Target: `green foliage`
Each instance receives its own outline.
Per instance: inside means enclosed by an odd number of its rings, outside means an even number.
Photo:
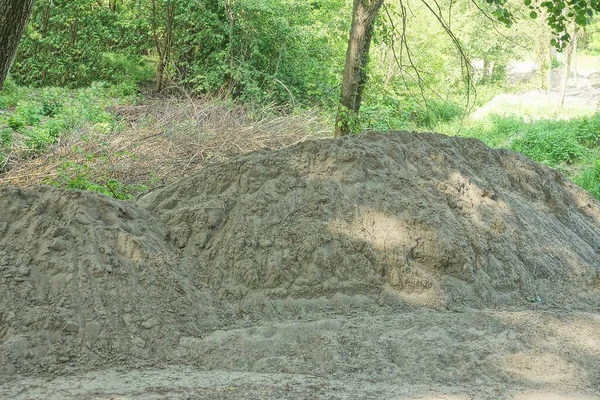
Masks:
[[[424,127],[431,128],[435,127],[441,123],[446,123],[454,121],[464,116],[464,107],[456,103],[448,101],[432,100],[427,102],[424,106],[420,108],[416,115],[416,122],[419,127]]]
[[[571,38],[567,28],[573,23],[582,27],[589,26],[592,22],[592,17],[600,11],[600,1],[582,1],[574,0],[570,1],[562,0],[549,0],[538,2],[534,2],[531,0],[523,0],[523,4],[529,9],[529,17],[535,19],[539,15],[544,15],[546,25],[551,29],[552,33],[551,45],[559,49],[564,49]],[[495,6],[493,13],[497,20],[510,27],[515,21],[514,12],[516,10],[515,5],[505,0],[486,0],[488,4]]]
[[[10,83],[7,90],[0,91],[0,104],[9,106],[0,107],[0,151],[3,155],[3,160],[0,164],[0,171],[6,167],[6,155],[15,152],[21,157],[34,156],[63,137],[84,131],[91,133],[108,133],[120,129],[120,121],[106,109],[116,102],[111,96],[116,92],[120,92],[121,88],[102,83],[95,83],[88,87],[76,90],[54,87],[47,87],[39,89],[22,87]],[[128,97],[121,97],[119,101],[126,102]]]
[[[97,79],[115,83],[125,80],[138,80],[139,69],[137,66],[143,58],[135,41],[130,42],[136,33],[144,36],[142,32],[125,31],[121,15],[134,6],[134,2],[126,2],[129,6],[124,8],[116,7],[112,8],[104,2],[93,4],[85,0],[48,0],[35,2],[27,29],[23,36],[11,72],[17,82],[28,85],[60,85],[74,87],[86,86]],[[114,55],[115,51],[119,51],[121,55]]]
[[[576,125],[574,130],[574,134],[578,141],[583,145],[589,148],[600,148],[600,114],[596,114],[591,117],[585,118],[580,119]]]
[[[537,161],[562,170],[576,183],[600,200],[600,153],[598,145],[600,141],[600,113],[593,116],[568,120],[542,120],[531,122],[525,122],[522,118],[493,116],[487,121],[472,123],[461,132],[461,136],[475,137],[483,141],[489,146],[507,148],[521,153]]]
[[[342,129],[343,135],[350,133],[357,133],[361,131],[361,122],[357,113],[352,110],[340,105],[340,110],[338,116],[337,127]]]
[[[61,98],[61,91],[55,88],[47,88],[42,91],[41,102],[41,112],[43,116],[50,117],[54,117],[61,113],[63,106],[63,101]]]
[[[526,125],[521,137],[514,141],[511,148],[537,161],[552,166],[556,166],[561,163],[570,164],[581,160],[585,153],[585,149],[571,132],[564,132],[555,129],[545,130],[546,127],[551,128],[553,124],[542,121],[532,129],[530,125]]]
[[[7,122],[8,126],[14,130],[14,131],[18,131],[22,129],[26,124],[26,123],[23,118],[19,115],[10,115],[12,116],[8,117]]]
[[[543,120],[528,123],[518,117],[509,117],[491,116],[489,125],[485,126],[480,123],[469,126],[461,134],[465,136],[476,137],[492,147],[505,147],[523,154],[537,161],[552,166],[556,166],[560,164],[571,164],[582,160],[588,153],[590,149],[586,148],[586,138],[592,133],[588,130],[591,126],[586,118],[569,121]]]
[[[0,93],[0,109],[6,109],[11,108],[16,106],[18,100],[17,93],[17,85],[9,74],[9,77],[5,80],[3,89]]]
[[[576,184],[585,189],[591,194],[595,197],[600,200],[600,159],[598,157],[592,165],[587,167],[580,173],[575,176],[573,180]]]
[[[338,91],[330,91],[338,83],[346,42],[344,38],[350,22],[343,13],[348,7],[343,0],[321,0],[311,3],[301,0],[198,0],[194,1],[174,0],[99,2],[92,4],[86,0],[47,0],[35,2],[29,24],[12,68],[13,77],[22,85],[57,85],[82,88],[96,81],[112,83],[115,96],[135,95],[139,84],[148,84],[154,79],[159,52],[164,56],[168,26],[164,16],[168,7],[174,7],[175,13],[165,74],[171,85],[179,85],[195,93],[225,93],[245,101],[284,104],[334,103]]]
[[[13,136],[12,131],[4,128],[5,129],[0,129],[0,146],[7,147],[8,147],[12,144],[12,140]]]
[[[125,184],[113,178],[102,177],[98,182],[88,164],[81,164],[71,161],[65,161],[60,168],[58,177],[45,183],[47,183],[57,187],[61,187],[69,189],[88,190],[92,191],[123,200],[128,200],[134,197],[135,194],[142,192],[148,189],[145,185],[131,185]],[[93,158],[88,161],[93,161]]]

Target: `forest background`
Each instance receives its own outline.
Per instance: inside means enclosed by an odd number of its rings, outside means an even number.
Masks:
[[[283,146],[308,137],[329,136],[333,129],[352,15],[352,0],[42,0],[36,1],[4,91],[0,92],[0,183],[23,185],[43,183],[70,188],[95,190],[121,199],[175,179],[180,173],[257,148]],[[499,22],[497,5],[463,0],[440,0],[434,13],[417,0],[385,3],[375,22],[361,111],[351,122],[352,132],[414,130],[475,137],[492,146],[510,148],[557,169],[600,199],[600,115],[596,106],[593,112],[562,108],[560,99],[537,108],[535,113],[512,109],[474,119],[470,114],[498,94],[540,90],[564,96],[568,77],[577,74],[576,59],[600,64],[595,57],[600,53],[600,23],[568,28],[572,40],[558,53],[552,32],[543,18],[532,19],[531,10],[526,4],[516,3],[512,27]],[[514,63],[525,60],[536,66],[529,73],[513,74]]]

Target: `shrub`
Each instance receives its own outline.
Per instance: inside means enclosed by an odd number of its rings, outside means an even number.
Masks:
[[[415,121],[419,126],[432,128],[441,123],[447,123],[458,119],[464,115],[464,108],[458,104],[449,101],[429,100],[426,108],[422,108],[417,111]]]
[[[25,120],[19,115],[12,115],[8,118],[7,122],[9,127],[13,129],[15,131],[20,131],[26,124]]]
[[[555,166],[562,163],[571,164],[581,159],[586,153],[586,148],[580,144],[572,130],[566,129],[561,129],[561,124],[554,124],[541,121],[533,124],[524,124],[525,131],[522,137],[515,140],[511,146],[512,149],[530,157],[536,161],[545,163],[551,166]]]

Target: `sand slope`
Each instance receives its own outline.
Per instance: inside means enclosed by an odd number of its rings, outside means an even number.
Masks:
[[[117,380],[105,392],[86,381],[85,372],[119,368],[189,365],[200,381],[211,371],[238,371],[246,394],[222,389],[223,376],[196,393],[201,398],[304,398],[298,390],[281,391],[287,381],[301,380],[298,388],[322,385],[312,398],[331,398],[336,382],[345,382],[337,398],[386,398],[386,392],[406,399],[433,393],[481,398],[516,398],[544,387],[546,394],[599,396],[600,378],[600,204],[556,172],[511,152],[489,149],[478,141],[431,134],[398,133],[387,135],[369,134],[342,139],[305,142],[280,151],[261,151],[213,166],[127,204],[92,193],[47,188],[0,188],[0,378],[0,398],[86,397],[80,391],[132,398],[169,398],[169,387],[153,391],[157,370],[133,385]],[[43,383],[38,377],[62,373],[79,374],[70,381]]]

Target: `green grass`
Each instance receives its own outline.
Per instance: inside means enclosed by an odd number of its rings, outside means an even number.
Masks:
[[[123,95],[120,91],[120,87],[111,86],[102,82],[94,83],[90,87],[79,89],[70,89],[53,87],[37,88],[19,87],[9,80],[5,88],[0,94],[0,153],[5,154],[16,148],[26,151],[34,152],[42,150],[62,137],[72,134],[85,126],[93,131],[109,131],[118,128],[119,121],[106,109],[116,104],[130,103],[135,101],[135,95]],[[116,91],[119,96],[115,98]]]
[[[35,157],[60,140],[74,135],[83,136],[108,134],[122,129],[122,122],[107,110],[116,105],[134,103],[137,99],[137,92],[125,84],[113,85],[101,82],[97,82],[85,88],[73,89],[55,87],[33,88],[18,86],[9,78],[0,94],[0,174],[7,171],[11,166],[11,162]],[[129,187],[107,176],[101,183],[96,183],[88,179],[84,165],[79,168],[64,168],[56,182],[49,182],[58,186],[93,190],[119,198],[127,198],[138,189]]]

